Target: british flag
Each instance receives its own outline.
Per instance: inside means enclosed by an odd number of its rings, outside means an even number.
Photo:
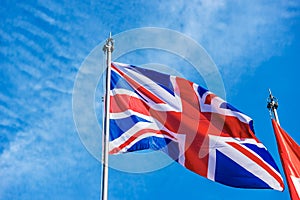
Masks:
[[[276,164],[264,145],[258,140],[254,134],[252,119],[209,91],[194,83],[182,78],[161,73],[151,70],[145,69],[122,63],[113,62],[111,66],[110,117],[110,133],[109,154],[116,154],[148,149],[163,151],[180,164],[192,171],[211,180],[233,187],[246,188],[269,188],[282,191],[284,187],[282,178]]]

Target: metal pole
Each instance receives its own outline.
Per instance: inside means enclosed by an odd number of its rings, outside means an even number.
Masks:
[[[103,159],[102,166],[102,195],[101,199],[103,200],[107,200],[108,194],[108,165],[109,137],[109,129],[110,125],[109,121],[110,117],[110,92],[111,72],[111,54],[113,50],[113,40],[110,33],[110,35],[108,39],[107,39],[106,43],[103,48],[103,50],[106,54],[106,63],[107,67],[106,78],[106,87],[105,108],[105,123],[103,139],[103,145],[102,150],[103,148],[102,155]]]
[[[273,96],[270,89],[269,90],[269,95],[267,107],[270,110],[271,118],[273,113],[273,116],[276,122],[280,125],[278,116],[277,111],[278,106],[278,102],[277,98]]]

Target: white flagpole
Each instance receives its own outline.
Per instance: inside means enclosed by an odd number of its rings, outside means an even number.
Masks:
[[[110,125],[109,121],[110,117],[110,92],[111,72],[111,54],[113,50],[113,40],[110,33],[110,35],[108,39],[107,39],[106,43],[103,48],[103,50],[106,54],[106,63],[107,67],[106,78],[106,87],[105,108],[105,123],[103,139],[102,156],[103,160],[102,165],[102,195],[101,199],[103,200],[107,200],[108,198],[108,165],[109,137],[109,131]]]
[[[272,113],[275,120],[278,124],[279,125],[280,125],[278,116],[277,111],[278,106],[278,102],[277,98],[273,96],[270,89],[269,90],[269,95],[267,107],[270,111],[270,114],[272,118]]]

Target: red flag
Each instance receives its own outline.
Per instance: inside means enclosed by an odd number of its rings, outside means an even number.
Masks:
[[[276,137],[279,152],[282,164],[288,185],[290,194],[292,200],[300,200],[300,146],[281,128],[277,122],[276,122],[273,118],[272,123]]]

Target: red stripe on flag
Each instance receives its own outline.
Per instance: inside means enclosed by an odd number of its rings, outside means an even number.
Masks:
[[[208,155],[209,151],[206,147],[208,142],[208,134],[207,130],[209,126],[205,125],[207,119],[202,115],[201,110],[199,113],[200,106],[198,96],[194,90],[193,83],[189,81],[182,78],[176,77],[176,81],[178,86],[182,104],[182,113],[180,125],[177,133],[186,135],[185,142],[185,151],[184,155],[185,157],[185,161],[184,166],[194,172],[200,175],[205,177],[207,173],[208,163]]]
[[[171,111],[158,111],[152,108],[148,105],[142,100],[135,97],[124,94],[117,94],[113,96],[111,96],[111,103],[110,112],[113,113],[119,113],[127,111],[131,111],[139,113],[144,115],[149,116],[158,121],[165,127],[172,132],[177,133],[179,128],[181,124],[182,113],[181,112]]]
[[[153,94],[147,89],[137,82],[135,81],[123,72],[113,65],[113,62],[112,65],[111,65],[113,70],[117,71],[120,75],[124,77],[129,84],[135,89],[141,93],[146,95],[149,99],[156,103],[166,103],[164,102],[155,95]]]
[[[214,94],[208,94],[205,99],[205,104],[209,104],[210,105],[213,98],[217,96]]]
[[[111,101],[110,112],[113,113],[118,113],[123,112],[127,110],[131,110],[135,112],[137,112],[144,115],[151,116],[150,111],[150,107],[140,99],[139,99],[135,97],[124,94],[116,94],[116,95],[110,97]]]
[[[174,140],[176,140],[176,138],[172,136],[172,135],[167,132],[162,130],[148,129],[143,129],[137,132],[128,139],[123,143],[117,147],[113,149],[108,153],[111,154],[115,154],[122,150],[125,147],[129,145],[137,138],[143,135],[143,134],[152,133],[160,135],[165,135]]]

